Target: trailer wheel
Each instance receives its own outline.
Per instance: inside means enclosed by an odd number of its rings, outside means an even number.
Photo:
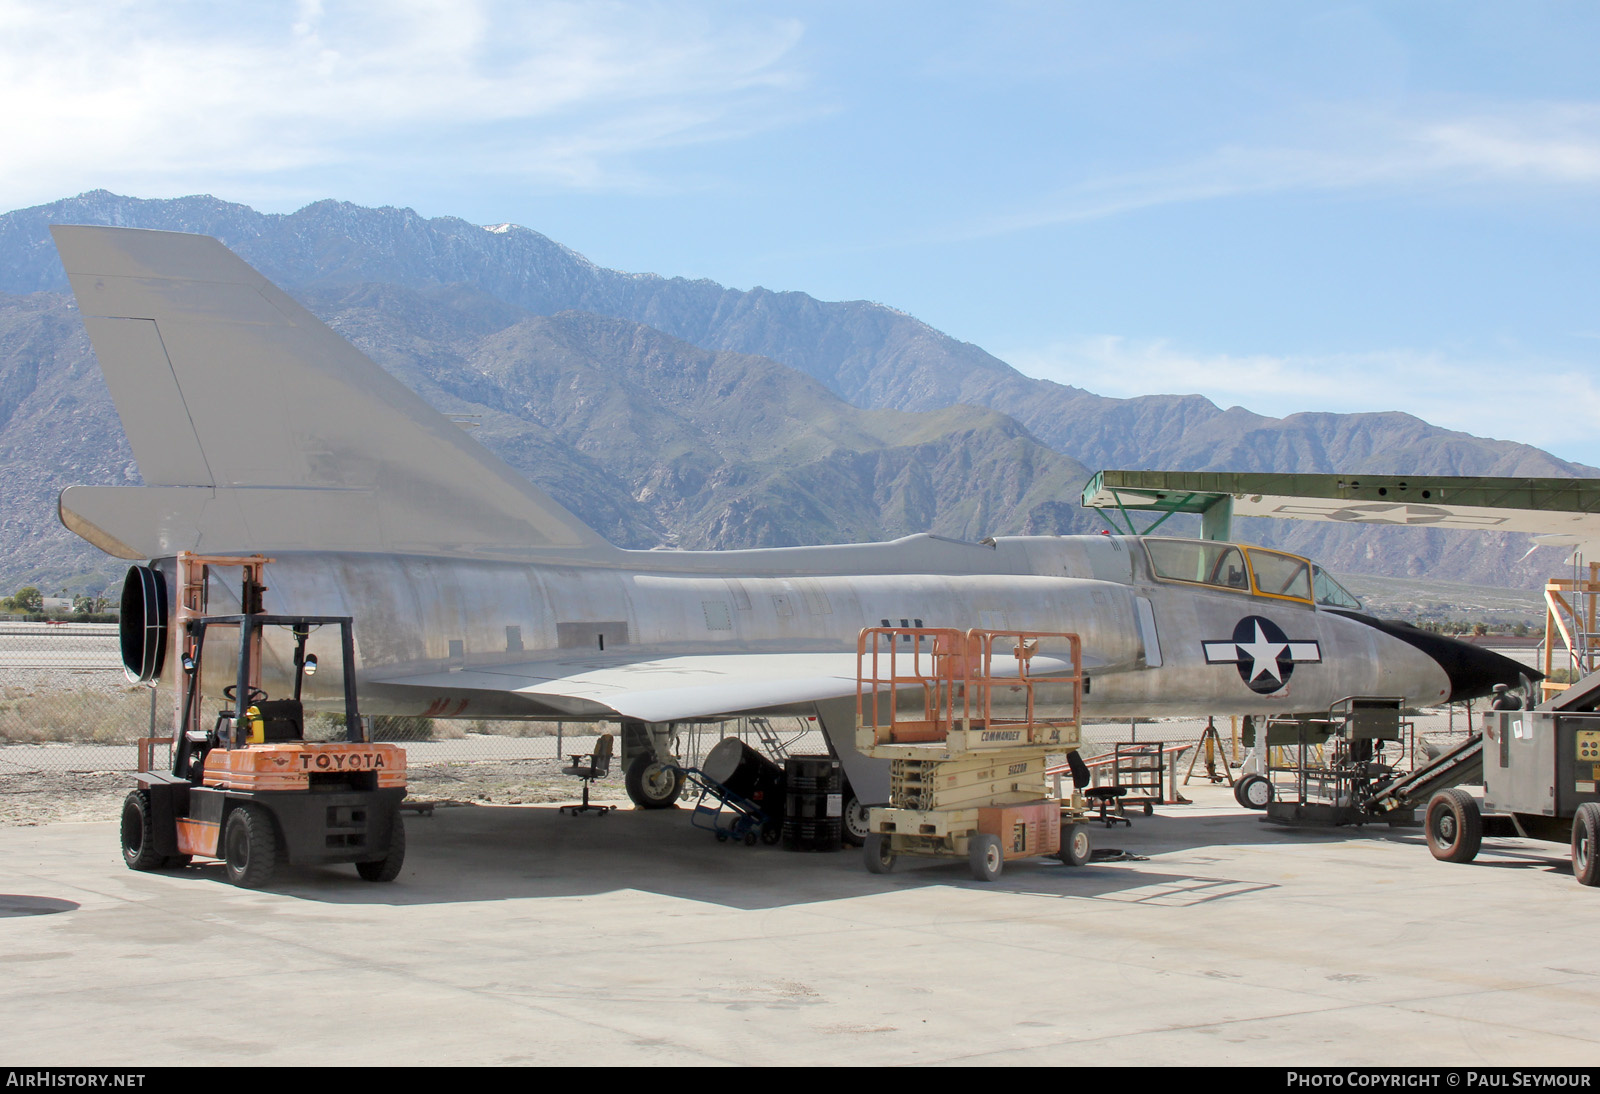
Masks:
[[[972,836],[969,847],[969,864],[974,878],[979,881],[992,882],[998,879],[1003,871],[1004,859],[999,837],[989,834],[978,833]]]
[[[681,771],[660,762],[647,752],[635,757],[625,773],[625,787],[629,797],[637,807],[644,809],[662,809],[671,807],[677,801],[682,789],[684,777]]]
[[[1250,774],[1237,781],[1234,788],[1234,795],[1238,803],[1245,808],[1261,810],[1273,801],[1275,795],[1272,783],[1262,775]]]
[[[1092,856],[1092,840],[1088,824],[1072,824],[1062,833],[1061,848],[1057,855],[1058,860],[1069,866],[1081,866],[1087,864]]]
[[[1579,883],[1588,886],[1600,885],[1600,862],[1596,853],[1600,843],[1600,805],[1590,802],[1579,805],[1573,821],[1571,843],[1574,874]]]
[[[782,838],[782,827],[776,823],[769,821],[762,826],[760,836],[761,842],[766,845],[776,845]]]
[[[870,824],[870,807],[862,802],[847,786],[843,810],[842,841],[852,846],[863,846],[867,837],[871,833]]]
[[[404,823],[401,814],[396,810],[392,820],[391,834],[388,855],[383,859],[356,863],[357,872],[362,879],[371,882],[392,882],[399,874],[403,865],[406,851],[406,839]]]
[[[1473,861],[1480,849],[1482,838],[1482,818],[1475,800],[1463,790],[1455,787],[1437,792],[1428,803],[1425,822],[1425,831],[1430,852],[1437,860],[1461,863]]]
[[[892,844],[889,836],[881,833],[873,833],[866,836],[863,847],[864,862],[868,871],[875,874],[888,874],[894,867],[897,858],[892,849]]]
[[[277,865],[276,837],[271,816],[264,808],[251,802],[243,802],[235,807],[228,816],[223,837],[226,872],[230,882],[242,888],[261,888],[270,882]]]
[[[128,868],[138,871],[149,871],[162,867],[166,857],[157,852],[156,847],[151,799],[148,790],[134,790],[127,795],[124,801],[121,823],[121,843],[124,860]]]

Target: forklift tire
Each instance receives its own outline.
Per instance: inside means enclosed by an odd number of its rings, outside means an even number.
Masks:
[[[863,847],[864,862],[868,871],[875,874],[887,874],[893,870],[896,859],[889,836],[881,833],[874,833],[866,836]]]
[[[1056,857],[1063,863],[1070,866],[1083,866],[1091,860],[1093,848],[1089,826],[1085,824],[1072,824],[1064,827],[1061,838],[1061,847]]]
[[[1590,802],[1579,805],[1573,821],[1571,843],[1574,875],[1579,883],[1586,886],[1600,885],[1600,861],[1597,857],[1597,850],[1600,846],[1600,805]]]
[[[841,832],[843,842],[851,846],[863,846],[867,837],[870,833],[870,807],[860,801],[853,791],[847,786],[845,791]]]
[[[1245,808],[1262,810],[1273,801],[1275,795],[1272,783],[1262,775],[1252,774],[1243,777],[1236,782],[1234,789],[1234,795],[1238,803]]]
[[[134,790],[127,795],[124,801],[121,824],[121,842],[123,857],[128,868],[138,871],[148,871],[160,868],[165,862],[165,857],[157,852],[154,834],[153,813],[150,795],[147,790]]]
[[[224,860],[228,879],[238,887],[252,889],[263,887],[271,881],[277,865],[277,840],[271,816],[264,808],[251,802],[242,802],[230,812],[224,828],[223,841]]]
[[[402,817],[397,810],[392,820],[389,850],[385,859],[356,863],[357,872],[362,879],[371,882],[392,882],[399,874],[404,862],[406,850],[406,836]]]
[[[1002,875],[1004,864],[1004,857],[999,838],[991,834],[978,833],[972,836],[969,847],[969,863],[974,879],[985,882],[993,882]]]
[[[1451,788],[1437,792],[1428,803],[1425,820],[1425,831],[1430,853],[1438,860],[1459,863],[1471,862],[1480,851],[1483,829],[1482,818],[1475,800],[1465,791],[1458,788]]]
[[[685,780],[682,772],[658,761],[648,752],[635,757],[626,772],[624,780],[627,794],[637,807],[643,809],[660,809],[671,808],[679,798]]]

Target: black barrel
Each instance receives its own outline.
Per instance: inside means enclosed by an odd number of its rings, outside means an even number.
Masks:
[[[782,824],[784,812],[784,770],[738,738],[729,736],[711,749],[700,768],[706,777],[722,785],[732,792],[757,804],[772,823]]]
[[[790,756],[786,762],[786,808],[782,831],[784,848],[793,851],[839,851],[842,846],[843,801],[843,776],[840,761],[830,756]]]

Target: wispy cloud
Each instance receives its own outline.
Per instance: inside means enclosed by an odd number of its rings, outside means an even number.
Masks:
[[[1157,393],[1199,394],[1224,407],[1237,405],[1275,418],[1306,411],[1377,412],[1403,409],[1437,425],[1477,435],[1523,442],[1584,463],[1600,466],[1600,444],[1591,425],[1600,415],[1600,385],[1595,368],[1533,356],[1500,359],[1466,358],[1404,349],[1353,354],[1282,356],[1195,353],[1166,341],[1103,336],[1001,354],[1026,374],[1074,385],[1104,396],[1127,397]]]
[[[533,182],[596,188],[639,182],[628,156],[648,148],[719,139],[784,120],[783,97],[800,80],[789,61],[802,30],[796,22],[752,11],[730,18],[688,5],[637,2],[517,3],[500,0],[300,0],[223,9],[199,2],[161,5],[85,0],[48,4],[0,0],[0,95],[9,106],[0,128],[0,203],[52,196],[115,178],[148,192],[220,178],[254,178],[270,186],[272,176],[318,166],[358,169],[370,161],[394,172],[446,162],[461,174],[513,171]]]
[[[1231,142],[1204,154],[1141,170],[1103,173],[1075,181],[1028,206],[966,225],[954,235],[980,237],[1105,217],[1157,206],[1282,192],[1424,187],[1431,193],[1474,186],[1527,185],[1600,188],[1600,103],[1528,103],[1428,119],[1407,119],[1348,111],[1313,111],[1299,117],[1301,134],[1277,141]]]

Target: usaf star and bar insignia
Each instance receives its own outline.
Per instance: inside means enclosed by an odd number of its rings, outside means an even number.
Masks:
[[[1208,664],[1235,664],[1242,680],[1257,694],[1270,694],[1281,689],[1288,683],[1296,664],[1321,662],[1320,644],[1316,641],[1290,640],[1282,629],[1269,619],[1261,616],[1246,616],[1236,624],[1231,639],[1202,642],[1205,659]]]

